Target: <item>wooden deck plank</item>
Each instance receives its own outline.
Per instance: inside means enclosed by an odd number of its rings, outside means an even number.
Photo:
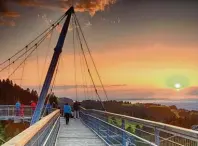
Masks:
[[[105,146],[105,143],[94,133],[88,128],[78,119],[70,119],[70,121],[68,125],[66,125],[65,119],[62,117],[61,116],[60,122],[60,126],[59,133],[58,133],[56,146]]]

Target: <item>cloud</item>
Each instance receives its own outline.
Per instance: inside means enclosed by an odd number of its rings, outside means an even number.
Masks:
[[[20,14],[10,9],[8,6],[9,3],[14,3],[22,6],[29,7],[38,7],[47,9],[60,10],[65,11],[73,4],[75,8],[75,11],[80,12],[89,12],[89,14],[93,16],[97,11],[104,11],[106,7],[116,2],[116,0],[0,0],[0,17],[5,19],[6,18],[15,18],[20,16]],[[5,25],[14,26],[9,24],[14,24],[12,19],[12,22],[9,20],[4,21],[0,20],[0,25]]]
[[[98,11],[104,11],[106,6],[108,6],[115,3],[117,1],[115,0],[79,0],[79,2],[76,2],[75,6],[75,10],[81,12],[88,12],[92,15],[93,15]]]
[[[191,87],[186,89],[185,90],[186,94],[188,95],[197,96],[198,94],[198,87]]]
[[[2,18],[0,20],[0,26],[15,26],[16,25],[14,21],[10,20],[6,20]]]
[[[10,2],[18,4],[22,6],[34,7],[38,7],[52,9],[57,9],[67,10],[72,4],[72,2],[73,0],[36,0],[0,0],[0,12],[7,12],[2,15],[14,16],[13,17],[19,16],[20,15],[16,12],[12,12],[7,6],[8,3]],[[108,6],[115,3],[117,1],[115,0],[74,0],[73,5],[74,5],[75,9],[75,11],[80,12],[88,12],[92,15],[93,15],[98,11],[104,11],[106,6]]]

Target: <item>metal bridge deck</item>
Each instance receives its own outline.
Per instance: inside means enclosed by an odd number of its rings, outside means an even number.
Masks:
[[[61,116],[60,123],[60,127],[59,132],[57,137],[56,146],[66,146],[64,145],[71,146],[105,146],[105,143],[94,133],[88,128],[78,119],[70,119],[70,121],[68,125],[66,125],[65,119],[62,117]]]

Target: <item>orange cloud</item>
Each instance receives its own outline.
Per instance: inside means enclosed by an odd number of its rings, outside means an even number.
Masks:
[[[98,11],[104,11],[106,6],[111,5],[109,4],[113,4],[117,1],[115,0],[81,0],[75,4],[75,10],[80,12],[84,12],[86,11],[90,13],[92,15],[93,15]]]
[[[73,0],[59,0],[49,1],[39,0],[41,1],[35,0],[0,0],[0,16],[4,18],[11,17],[18,17],[21,15],[17,12],[14,12],[9,9],[8,4],[10,2],[15,3],[22,6],[29,7],[38,7],[50,9],[57,9],[66,11],[72,4],[72,2],[75,8],[75,11],[80,12],[89,12],[92,16],[98,11],[104,11],[106,7],[116,2],[116,0],[79,0],[75,2],[75,0],[73,3]],[[0,20],[0,24],[8,24],[6,23],[5,23]]]

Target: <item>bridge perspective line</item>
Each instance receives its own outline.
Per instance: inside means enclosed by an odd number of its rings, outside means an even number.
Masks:
[[[66,125],[63,117],[61,117],[59,110],[56,110],[49,115],[43,118],[15,137],[2,146],[18,145],[23,146],[23,145],[30,146],[28,145],[40,146],[42,145],[47,146],[78,145],[91,145],[126,146],[189,146],[198,146],[198,131],[191,130],[157,122],[127,116],[113,113],[90,109],[81,108],[80,115],[80,120],[76,119],[71,119],[69,125]],[[129,125],[133,128],[132,132],[125,128]],[[120,123],[116,121],[120,121]]]

